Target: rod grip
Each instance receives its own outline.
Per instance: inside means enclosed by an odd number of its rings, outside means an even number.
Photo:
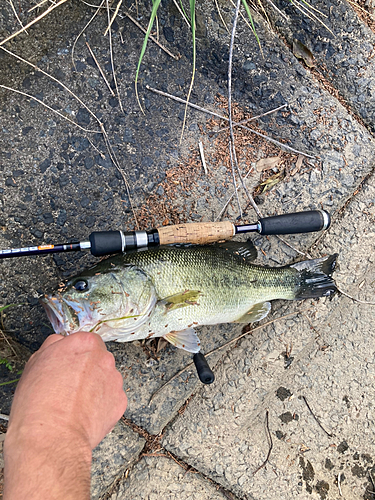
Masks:
[[[91,246],[90,250],[93,256],[101,256],[114,253],[118,253],[122,251],[122,240],[120,231],[102,231],[98,232],[92,232],[89,237],[89,239]]]
[[[313,211],[307,211],[281,215],[258,219],[261,225],[260,234],[265,235],[269,235],[292,234],[313,232],[323,230],[328,228],[330,224],[330,215],[325,210],[315,210]]]
[[[165,226],[158,228],[159,238],[161,245],[168,244],[184,243],[205,244],[232,238],[235,233],[235,226],[229,221],[212,223],[208,222],[196,223],[180,224],[169,226]]]
[[[193,359],[200,381],[205,384],[210,384],[214,382],[215,378],[214,374],[210,368],[204,356],[201,352],[194,354]]]

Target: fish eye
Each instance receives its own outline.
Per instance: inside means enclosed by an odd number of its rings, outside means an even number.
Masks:
[[[80,279],[73,284],[73,288],[74,288],[78,291],[83,291],[87,290],[88,286],[88,282],[86,280]]]

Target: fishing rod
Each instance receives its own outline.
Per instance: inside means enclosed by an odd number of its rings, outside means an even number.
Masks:
[[[315,210],[274,216],[260,219],[255,224],[235,225],[229,221],[215,222],[190,223],[165,226],[147,231],[112,231],[92,232],[89,236],[89,241],[54,245],[46,245],[0,250],[0,259],[5,258],[48,254],[53,253],[88,250],[95,256],[100,256],[144,248],[170,244],[182,244],[186,243],[201,244],[213,243],[217,241],[230,239],[237,234],[243,234],[253,232],[263,235],[271,235],[292,234],[314,232],[327,229],[330,224],[330,216],[325,210]],[[210,384],[214,382],[215,376],[202,352],[194,354],[193,359],[200,381],[205,384]]]
[[[92,232],[89,236],[89,241],[53,245],[53,244],[10,249],[0,250],[0,259],[7,258],[75,251],[89,250],[93,256],[100,256],[118,253],[144,248],[170,244],[207,244],[230,239],[237,234],[255,232],[262,235],[278,235],[304,233],[320,231],[328,228],[330,224],[330,215],[325,210],[314,210],[260,218],[255,224],[236,225],[229,221],[214,222],[189,223],[166,226],[146,231],[108,231]]]

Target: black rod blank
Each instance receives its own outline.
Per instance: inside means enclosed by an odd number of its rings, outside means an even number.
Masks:
[[[202,244],[231,238],[236,234],[255,232],[264,235],[291,234],[313,232],[327,229],[330,224],[330,215],[324,210],[309,211],[262,218],[255,224],[235,225],[228,221],[209,223],[199,223],[183,224],[144,231],[132,231],[128,232],[118,231],[104,231],[91,233],[88,241],[66,244],[34,246],[4,250],[0,250],[0,259],[6,258],[74,251],[90,250],[94,256],[101,256],[164,244],[185,243],[195,243]]]

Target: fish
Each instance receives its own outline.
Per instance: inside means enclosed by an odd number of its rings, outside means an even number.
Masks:
[[[251,242],[230,242],[201,246],[163,246],[121,254],[108,258],[69,280],[59,292],[44,296],[41,300],[55,332],[59,334],[69,335],[79,331],[89,331],[99,334],[104,341],[126,342],[136,340],[163,337],[173,345],[193,353],[199,352],[201,343],[194,328],[204,325],[214,325],[224,323],[251,323],[262,320],[271,310],[270,301],[275,299],[300,300],[311,298],[332,296],[337,290],[332,274],[336,266],[337,254],[275,268],[253,265],[258,252]]]

